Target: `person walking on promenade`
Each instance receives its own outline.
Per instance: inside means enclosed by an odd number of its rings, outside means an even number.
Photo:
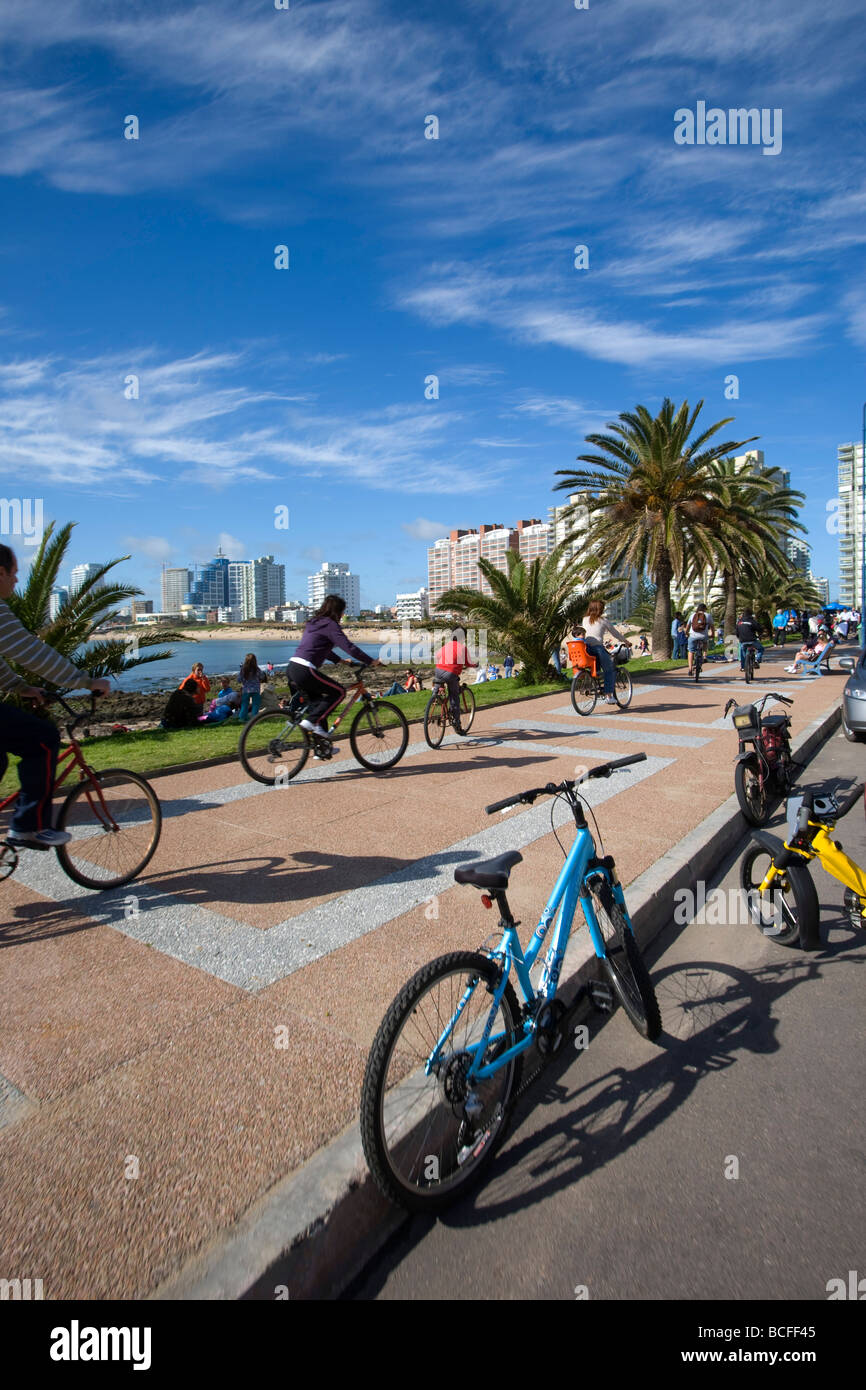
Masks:
[[[514,658],[510,653],[505,656],[504,663],[504,672],[505,678],[511,678],[514,667]]]
[[[262,682],[267,680],[266,674],[259,668],[257,660],[253,653],[248,653],[240,669],[239,677],[241,686],[241,704],[239,718],[244,724],[249,718],[253,718],[258,714],[261,700],[261,690]]]
[[[605,636],[609,636],[619,644],[629,645],[625,637],[603,616],[605,605],[603,600],[593,599],[589,604],[582,622],[586,635],[586,646],[597,658],[602,670],[604,682],[604,702],[610,705],[617,704],[614,696],[615,682],[615,663],[612,655],[605,645],[604,640]]]
[[[381,666],[381,660],[372,658],[348,638],[340,625],[346,606],[345,599],[330,593],[305,626],[298,648],[288,665],[289,680],[308,697],[309,704],[306,717],[300,721],[301,727],[322,738],[330,737],[325,721],[328,716],[341,702],[345,695],[345,688],[329,677],[324,676],[317,668],[327,660],[339,661],[338,649],[365,666]]]
[[[683,659],[686,655],[686,635],[683,616],[682,612],[675,612],[671,627],[671,635],[673,640],[672,659]]]
[[[774,641],[783,647],[786,643],[786,637],[788,618],[788,612],[780,607],[776,612],[772,620],[772,624]]]
[[[17,772],[21,788],[7,834],[9,841],[46,848],[68,843],[71,834],[53,829],[52,800],[60,735],[54,722],[18,709],[6,701],[0,705],[0,780],[4,776],[10,752],[19,757]],[[95,694],[106,695],[111,687],[107,679],[93,679],[28,631],[13,614],[7,602],[16,587],[18,572],[17,559],[10,547],[0,543],[0,689],[33,700],[38,707],[45,703],[45,693],[41,687],[32,686],[9,666],[4,657],[56,686],[86,688]]]
[[[449,692],[452,719],[455,730],[460,736],[465,736],[461,725],[459,700],[460,676],[464,669],[476,666],[470,659],[465,643],[465,630],[459,627],[454,629],[451,640],[442,647],[434,656],[434,685],[446,685]],[[487,675],[483,667],[479,667],[479,678]]]

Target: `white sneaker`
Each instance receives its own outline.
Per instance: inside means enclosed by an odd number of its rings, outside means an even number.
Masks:
[[[789,673],[796,673],[796,669],[793,665],[789,665],[784,668],[784,670]]]
[[[37,847],[51,848],[68,843],[72,838],[70,833],[52,829],[44,829],[40,831],[15,831],[10,829],[6,838],[14,844],[31,844]]]
[[[300,727],[310,732],[317,732],[317,726],[313,724],[313,722],[306,718],[300,720]]]

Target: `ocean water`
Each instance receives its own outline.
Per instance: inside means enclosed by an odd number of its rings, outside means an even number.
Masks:
[[[113,688],[129,691],[172,690],[189,674],[192,664],[202,661],[208,679],[225,674],[237,677],[241,664],[249,651],[253,651],[262,669],[271,661],[279,674],[283,674],[286,665],[299,646],[298,640],[278,639],[258,643],[247,640],[206,640],[198,642],[166,643],[166,647],[174,653],[170,658],[135,668],[112,681]],[[379,656],[379,647],[368,644],[356,643],[373,657]]]

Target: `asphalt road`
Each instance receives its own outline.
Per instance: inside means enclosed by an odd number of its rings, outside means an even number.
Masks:
[[[827,1281],[866,1269],[863,1130],[866,1117],[862,1070],[866,937],[849,926],[841,911],[843,889],[815,863],[812,870],[822,908],[822,951],[810,955],[776,945],[746,922],[678,925],[673,919],[648,953],[665,1029],[657,1045],[640,1039],[620,1009],[612,1017],[590,1016],[590,1046],[579,1052],[569,1039],[543,1076],[520,1100],[511,1132],[483,1188],[437,1220],[414,1216],[347,1295],[360,1300],[554,1299],[627,1300],[827,1300]],[[844,786],[866,777],[866,747],[848,745],[838,733],[821,750],[802,779],[809,786],[834,779]],[[853,858],[866,864],[866,824],[858,805],[836,834]],[[742,845],[707,888],[736,889]]]

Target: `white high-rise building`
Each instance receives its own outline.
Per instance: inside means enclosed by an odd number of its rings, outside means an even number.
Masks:
[[[864,558],[864,481],[863,446],[850,443],[838,447],[838,513],[833,520],[838,529],[840,582],[839,601],[847,607],[863,611],[863,584],[862,579]]]
[[[346,604],[345,617],[357,617],[360,612],[360,577],[350,572],[349,564],[325,561],[319,572],[308,577],[308,595],[309,605],[314,611],[319,608],[326,595],[333,594],[343,598]]]
[[[788,537],[785,546],[785,550],[787,557],[795,569],[806,578],[810,574],[810,548],[806,542],[794,537]]]
[[[163,568],[161,587],[162,612],[180,614],[182,605],[186,603],[193,580],[192,572],[188,568],[176,567]]]
[[[828,578],[815,576],[810,570],[808,577],[815,586],[818,596],[819,603],[823,606],[827,605],[830,600],[830,587]]]
[[[84,583],[98,573],[102,566],[92,563],[82,563],[72,568],[70,580],[70,587],[71,591],[75,591]]]
[[[70,591],[68,587],[64,586],[58,586],[51,590],[49,601],[49,620],[54,621],[63,607],[68,603]]]
[[[243,592],[243,609],[244,619],[263,619],[265,610],[283,604],[285,597],[285,566],[274,562],[273,555],[259,557],[244,566],[242,574]],[[233,566],[229,565],[229,582],[231,586],[231,573]]]
[[[428,592],[425,586],[412,593],[397,593],[393,611],[397,621],[421,621],[429,613],[428,602]],[[382,610],[383,606],[378,604],[376,612]]]
[[[228,606],[242,610],[244,606],[245,576],[251,562],[247,561],[230,561],[227,568],[227,594]]]
[[[585,542],[585,537],[590,525],[588,505],[579,493],[569,494],[567,503],[549,509],[553,548],[566,542],[571,537],[563,556],[563,565],[580,552]],[[583,587],[588,588],[606,583],[612,578],[626,582],[621,596],[606,604],[605,615],[614,624],[624,621],[636,603],[639,583],[638,571],[620,566],[613,573],[607,563],[599,566],[594,576],[583,581]],[[565,514],[571,506],[577,507],[574,515],[567,519]]]

